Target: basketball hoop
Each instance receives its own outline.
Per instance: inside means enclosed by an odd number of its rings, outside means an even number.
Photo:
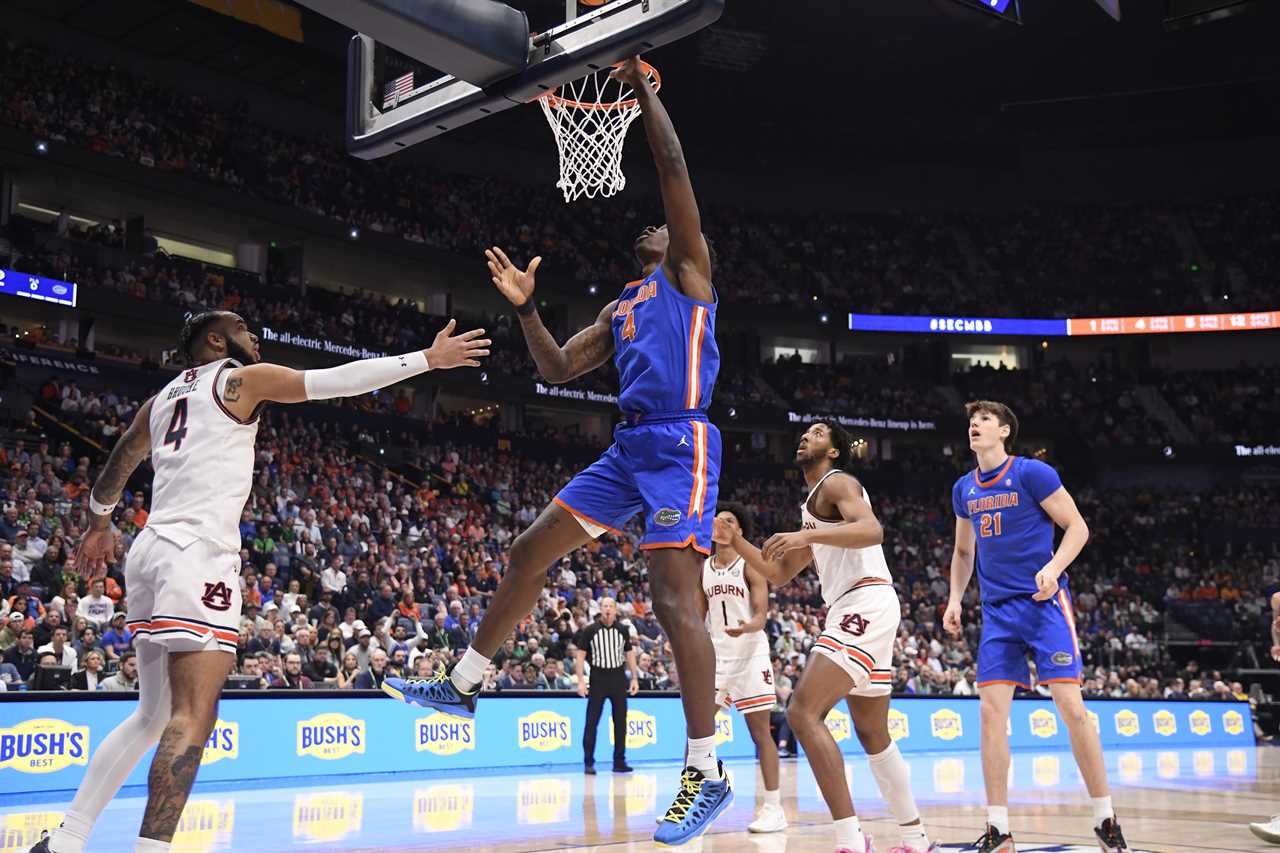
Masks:
[[[626,181],[621,169],[623,147],[628,129],[641,111],[629,85],[610,77],[613,67],[601,69],[583,78],[563,84],[559,89],[540,96],[538,100],[553,132],[559,152],[560,170],[557,186],[562,190],[566,203],[581,197],[609,197],[624,189]],[[661,87],[661,78],[656,69],[642,61],[641,67],[656,90]]]

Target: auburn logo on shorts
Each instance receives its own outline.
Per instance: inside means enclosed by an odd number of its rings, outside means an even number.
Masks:
[[[839,626],[841,630],[855,636],[860,636],[864,635],[870,622],[860,614],[854,613],[846,616],[842,619]]]
[[[216,583],[204,583],[204,592],[201,598],[202,603],[210,609],[218,611],[228,611],[231,606],[231,592],[225,582],[220,581]]]

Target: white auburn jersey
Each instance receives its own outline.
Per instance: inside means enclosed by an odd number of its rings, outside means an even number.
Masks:
[[[714,556],[703,561],[702,584],[708,605],[707,625],[718,660],[751,658],[760,655],[768,656],[769,650],[767,639],[763,631],[752,632],[738,637],[731,637],[725,632],[726,627],[737,627],[740,622],[749,622],[752,617],[749,587],[746,578],[745,560],[740,556],[726,567],[717,567]]]
[[[876,545],[858,549],[822,544],[812,544],[811,549],[820,583],[823,600],[828,606],[852,588],[879,583],[892,583],[892,578],[881,545]],[[809,511],[809,504],[827,478],[842,471],[834,469],[823,476],[810,492],[802,506],[803,529],[817,529],[832,528],[846,522],[832,522],[817,518]],[[864,486],[863,498],[870,505],[870,498]]]
[[[252,487],[258,417],[242,422],[224,406],[221,396],[231,369],[242,365],[232,359],[223,359],[178,373],[154,398],[150,415],[151,461],[154,472],[152,503],[146,527],[184,548],[198,539],[209,540],[226,549],[238,551],[241,543],[239,521]]]

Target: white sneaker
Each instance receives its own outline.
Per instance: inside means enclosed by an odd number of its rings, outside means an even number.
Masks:
[[[1250,823],[1249,828],[1252,833],[1259,838],[1273,844],[1280,844],[1280,815],[1272,817],[1270,821],[1263,823]]]
[[[750,833],[773,833],[785,830],[788,825],[784,810],[779,806],[766,803],[762,806],[755,819],[747,828]]]

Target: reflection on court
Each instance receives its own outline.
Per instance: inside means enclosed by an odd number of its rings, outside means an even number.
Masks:
[[[652,850],[653,817],[676,788],[678,767],[649,764],[628,775],[589,777],[567,770],[331,778],[314,785],[282,782],[261,787],[199,785],[184,814],[172,849],[188,853],[228,850],[438,850],[519,853],[587,848],[615,851]],[[1265,850],[1242,823],[1270,814],[1280,788],[1280,754],[1267,748],[1203,750],[1134,750],[1107,755],[1117,806],[1136,849],[1162,851]],[[1070,752],[1015,753],[1010,772],[1012,808],[1020,850],[1091,851],[1086,795]],[[736,803],[699,847],[706,853],[830,853],[829,823],[815,781],[804,762],[783,762],[783,796],[793,827],[783,836],[749,836],[745,831],[761,790],[753,764],[739,761],[729,767],[737,794]],[[976,837],[983,821],[981,766],[976,752],[908,756],[917,796],[933,836],[954,850]],[[0,853],[25,853],[45,829],[57,824],[68,802],[53,796],[36,805],[0,795]],[[144,803],[136,788],[110,805],[88,846],[95,853],[130,853]],[[846,764],[846,775],[863,819],[883,850],[899,842],[863,760]]]

